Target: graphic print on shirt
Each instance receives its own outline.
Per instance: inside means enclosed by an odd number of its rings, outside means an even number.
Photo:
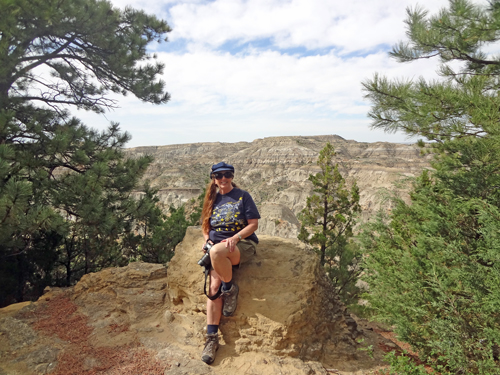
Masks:
[[[216,231],[221,232],[223,231],[228,232],[230,231],[235,232],[239,231],[245,227],[247,223],[245,218],[242,212],[242,197],[240,197],[238,201],[234,202],[228,202],[216,207],[213,211],[211,219],[211,227]]]

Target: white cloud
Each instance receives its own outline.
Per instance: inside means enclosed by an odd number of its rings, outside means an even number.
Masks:
[[[339,114],[356,113],[352,106],[357,107],[362,100],[361,81],[371,77],[375,71],[393,76],[411,77],[416,71],[428,77],[434,76],[434,65],[428,61],[421,61],[414,64],[398,64],[388,59],[384,52],[361,57],[341,58],[332,54],[300,57],[269,51],[247,55],[234,55],[210,51],[178,55],[164,53],[159,55],[166,65],[165,79],[172,96],[172,105],[191,105],[200,113],[243,111],[248,110],[264,112],[273,111],[286,112],[291,105],[312,113],[320,109]]]
[[[172,40],[183,38],[194,43],[207,44],[216,48],[229,41],[247,42],[269,37],[279,48],[303,47],[313,49],[336,46],[347,52],[373,48],[380,44],[392,44],[404,36],[403,20],[405,16],[405,9],[415,3],[414,1],[402,0],[395,2],[391,0],[372,1],[368,0],[335,1],[317,0],[216,0],[216,1],[197,4],[181,2],[173,5],[170,9],[173,28]],[[432,10],[436,10],[447,4],[447,0],[425,0],[418,3]]]
[[[369,130],[369,121],[366,117],[370,104],[362,99],[361,82],[372,77],[375,72],[394,77],[435,77],[436,61],[429,60],[406,64],[396,64],[379,45],[391,45],[404,37],[405,7],[416,4],[417,0],[350,0],[217,0],[213,1],[195,0],[188,1],[160,0],[153,2],[142,0],[113,0],[113,4],[120,7],[129,5],[140,8],[166,19],[174,29],[168,38],[173,42],[157,49],[159,58],[166,64],[164,79],[173,100],[165,106],[156,106],[141,103],[131,96],[118,98],[121,108],[105,115],[107,119],[120,122],[123,129],[131,133],[133,138],[129,146],[222,141],[226,142],[247,141],[269,136],[292,135],[337,134],[345,138],[361,141],[406,141],[405,135],[391,135]],[[91,126],[103,128],[108,121],[101,116],[78,112],[78,116]],[[434,12],[447,4],[446,0],[419,0],[419,4]],[[313,51],[312,55],[284,53],[284,48]],[[246,46],[238,52],[224,46],[227,42]],[[175,49],[180,44],[187,48]]]
[[[346,138],[368,141],[387,139],[405,141],[405,136],[388,137],[379,132],[378,137],[368,131],[368,120],[364,115],[369,109],[369,103],[363,101],[360,81],[371,77],[375,71],[393,76],[411,76],[415,70],[433,76],[433,65],[427,60],[412,65],[398,64],[388,59],[385,53],[342,59],[332,54],[320,56],[292,56],[270,51],[238,56],[207,50],[198,52],[179,54],[160,53],[158,57],[166,63],[165,79],[172,98],[171,102],[163,107],[140,103],[131,96],[120,100],[122,107],[106,116],[121,123],[123,128],[133,134],[131,145],[183,143],[207,141],[248,141],[266,136],[289,135],[336,134]],[[96,125],[98,120],[92,118],[92,123]]]

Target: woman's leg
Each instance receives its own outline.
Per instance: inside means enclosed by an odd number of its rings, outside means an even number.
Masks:
[[[207,332],[205,344],[202,354],[201,360],[210,365],[215,359],[216,352],[219,348],[218,333],[218,328],[221,316],[223,304],[223,300],[220,297],[214,300],[207,299]],[[220,277],[215,270],[211,270],[210,275],[209,295],[213,296],[219,289],[221,282]]]
[[[212,266],[219,276],[221,281],[226,282],[230,282],[232,279],[232,266],[237,265],[240,261],[240,250],[236,246],[234,251],[230,252],[228,247],[225,246],[225,243],[221,242],[213,246],[210,250],[210,254]]]
[[[214,300],[207,299],[207,325],[219,325],[220,320],[222,312],[222,308],[223,302],[221,298],[218,298]],[[209,295],[213,296],[219,289],[221,282],[220,276],[218,274],[215,270],[211,270],[210,274],[210,278]]]
[[[213,246],[210,250],[210,255],[213,269],[210,273],[210,279],[209,294],[212,296],[217,293],[222,282],[228,283],[232,281],[232,266],[238,264],[240,260],[240,250],[237,248],[231,253],[224,243],[220,243]],[[202,361],[210,364],[214,361],[216,352],[218,348],[218,327],[224,306],[224,302],[223,298],[218,298],[214,300],[207,299],[207,338],[202,355]],[[238,292],[238,287],[234,284],[230,291],[233,295],[228,295],[226,291],[224,294],[225,299],[234,299],[232,313],[236,306],[236,300]],[[224,314],[228,314],[225,310]]]
[[[229,252],[229,249],[225,247],[225,243],[220,243],[213,246],[210,250],[210,255],[213,269],[210,274],[210,295],[214,295],[218,290],[222,281],[228,283],[232,281],[232,266],[238,264],[240,260],[240,251],[237,247],[234,252]],[[219,324],[223,306],[223,298],[219,298],[214,300],[207,299],[207,325],[217,325]]]
[[[226,243],[222,242],[211,248],[210,253],[213,268],[217,272],[223,285],[222,290],[223,297],[222,312],[224,316],[231,316],[236,309],[239,290],[238,286],[232,282],[233,273],[232,268],[233,265],[237,265],[240,261],[241,254],[239,248],[235,247],[234,251],[230,252],[228,247],[226,247]]]

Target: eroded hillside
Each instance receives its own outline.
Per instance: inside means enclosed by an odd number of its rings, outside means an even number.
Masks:
[[[295,239],[300,225],[296,216],[304,208],[307,197],[311,194],[312,186],[307,179],[310,174],[319,171],[316,162],[320,150],[329,142],[333,144],[337,153],[337,161],[341,166],[345,177],[356,180],[360,190],[360,202],[363,209],[363,219],[367,218],[381,206],[380,189],[394,190],[393,183],[407,176],[415,176],[424,168],[429,166],[429,156],[422,156],[417,145],[398,144],[382,142],[370,143],[362,143],[332,135],[327,136],[293,137],[275,137],[260,139],[250,142],[226,143],[203,143],[149,147],[140,147],[125,150],[130,157],[151,154],[155,159],[144,178],[150,180],[152,185],[160,189],[159,196],[165,209],[172,205],[177,206],[198,196],[207,182],[211,165],[223,161],[234,165],[236,169],[235,182],[252,194],[261,212],[259,233]]]

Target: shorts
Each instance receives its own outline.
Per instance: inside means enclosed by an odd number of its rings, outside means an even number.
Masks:
[[[237,246],[240,251],[240,262],[239,264],[234,266],[234,267],[238,267],[242,264],[247,262],[256,254],[256,250],[257,244],[253,241],[245,239],[241,239],[236,246]]]

